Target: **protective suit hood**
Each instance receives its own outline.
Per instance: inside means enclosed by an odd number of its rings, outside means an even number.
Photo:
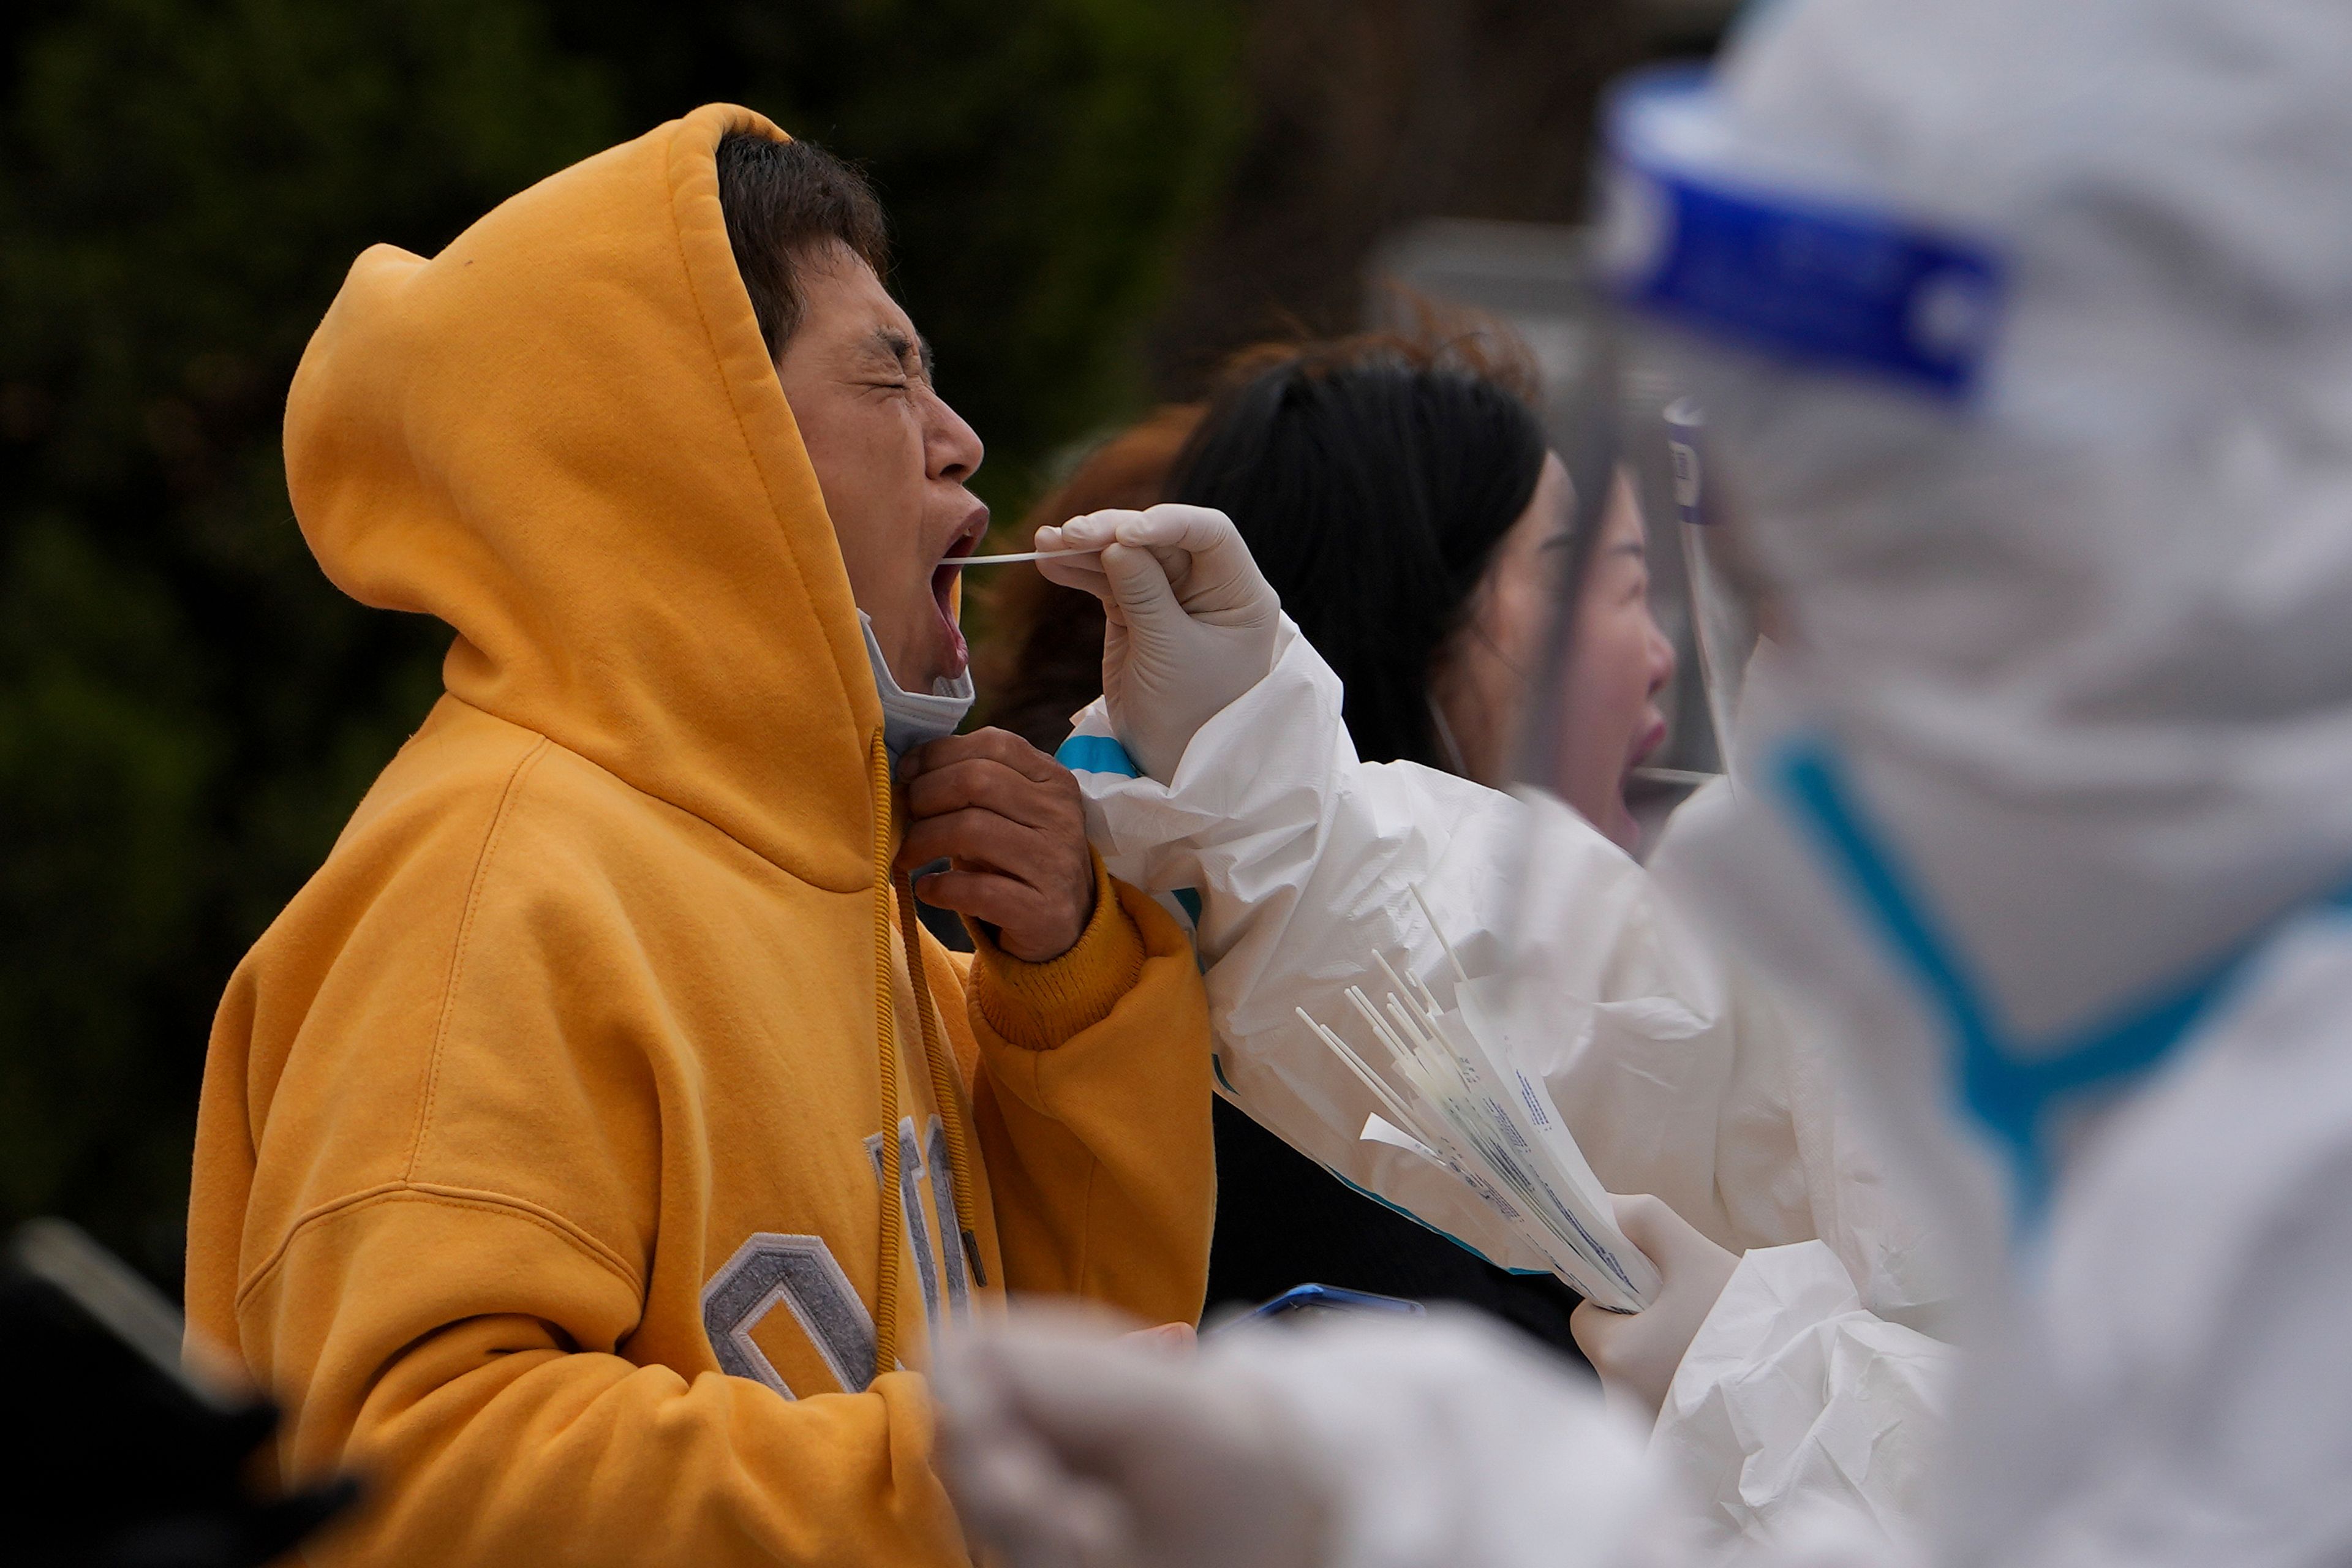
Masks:
[[[1667,155],[1732,191],[1801,190],[1813,206],[1976,239],[1999,259],[1990,336],[1971,374],[1942,388],[1807,356],[1803,346],[1687,317],[1659,338],[1682,383],[1700,395],[1751,546],[1797,635],[1747,747],[1784,826],[1747,822],[1683,857],[1692,872],[1751,852],[1737,840],[1793,836],[1946,1031],[1981,1033],[1991,1063],[2089,1062],[2133,1029],[2142,1066],[2284,914],[2352,882],[2352,15],[2322,0],[2040,5],[2019,0],[1894,7],[1859,0],[1815,0],[1762,13]]]

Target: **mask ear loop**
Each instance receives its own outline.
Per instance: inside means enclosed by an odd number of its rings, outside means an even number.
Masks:
[[[971,1280],[982,1289],[991,1284],[977,1237],[977,1196],[972,1174],[965,1098],[923,966],[922,937],[910,876],[897,879],[901,942],[906,952],[933,1097],[938,1104],[948,1150],[951,1193],[957,1210],[953,1226],[958,1234],[952,1238],[942,1234],[942,1245],[961,1246]],[[942,1232],[950,1228],[949,1216],[941,1215]]]
[[[875,1359],[872,1374],[876,1381],[896,1370],[898,1360],[900,1246],[907,1217],[903,1207],[900,1164],[898,1027],[891,962],[891,765],[881,729],[870,737],[869,758],[875,815],[875,903],[874,921],[877,1051],[882,1131],[881,1215],[875,1304]]]

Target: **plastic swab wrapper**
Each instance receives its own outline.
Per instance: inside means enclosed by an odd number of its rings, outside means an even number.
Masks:
[[[1658,1286],[1657,1271],[1617,1229],[1608,1196],[1540,1086],[1517,1068],[1488,984],[1470,978],[1443,931],[1436,931],[1460,993],[1454,1006],[1445,1007],[1417,977],[1408,979],[1381,953],[1372,955],[1389,992],[1379,1005],[1359,985],[1343,993],[1349,1006],[1370,1032],[1376,1049],[1361,1055],[1334,1030],[1300,1010],[1301,1020],[1371,1093],[1380,1110],[1367,1121],[1364,1138],[1416,1152],[1450,1169],[1568,1283],[1599,1305],[1627,1311],[1645,1304]]]

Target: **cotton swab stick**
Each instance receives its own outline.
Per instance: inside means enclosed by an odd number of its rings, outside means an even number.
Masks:
[[[1380,1079],[1335,1032],[1321,1025],[1302,1008],[1295,1009],[1298,1016],[1367,1087],[1404,1130],[1419,1134],[1421,1120],[1397,1093]]]
[[[1417,883],[1409,886],[1409,890],[1440,943],[1458,981],[1467,984],[1468,976],[1455,951],[1433,915]]]
[[[1378,1019],[1370,1013],[1359,989],[1349,999],[1351,1004],[1366,1010],[1365,1015],[1373,1024],[1377,1038],[1403,1081],[1412,1087],[1414,1092],[1433,1106],[1443,1101],[1443,1090],[1439,1081],[1432,1076],[1431,1067],[1390,1031],[1381,1026]]]
[[[1347,999],[1370,1026],[1385,1046],[1402,1058],[1414,1053],[1381,1016],[1360,987],[1350,987],[1345,994]]]
[[[1433,1021],[1432,1026],[1434,1033],[1434,1019],[1444,1010],[1435,995],[1424,983],[1416,975],[1412,980],[1421,1008]]]
[[[1375,959],[1396,988],[1391,998],[1392,1003],[1401,1000],[1421,1026],[1421,1032],[1433,1041],[1439,1038],[1441,1033],[1434,1019],[1441,1010],[1433,995],[1415,979],[1410,985],[1383,955],[1376,952]]]
[[[1100,554],[1100,547],[1007,553],[990,555],[971,555],[944,559],[940,563],[944,567],[958,569],[976,565],[990,565],[1039,561],[1066,557]]]
[[[1418,1049],[1435,1049],[1437,1042],[1424,1031],[1408,1009],[1395,994],[1391,994],[1388,1000],[1388,1010],[1391,1017],[1412,1042]]]
[[[1376,1099],[1391,1118],[1403,1118],[1398,1124],[1411,1131],[1416,1122],[1401,1099],[1384,1086],[1380,1079],[1338,1037],[1327,1031],[1322,1034],[1323,1041],[1366,1087],[1373,1091]]]
[[[1373,955],[1377,963],[1390,980],[1396,992],[1409,998],[1412,996],[1412,989],[1400,974],[1398,971],[1382,953],[1375,952]]]

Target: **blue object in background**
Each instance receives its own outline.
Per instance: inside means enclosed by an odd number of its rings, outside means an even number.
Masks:
[[[1425,1309],[1420,1301],[1314,1283],[1300,1284],[1255,1309],[1241,1321],[1275,1319],[1300,1314],[1333,1312],[1417,1316],[1425,1315]]]

